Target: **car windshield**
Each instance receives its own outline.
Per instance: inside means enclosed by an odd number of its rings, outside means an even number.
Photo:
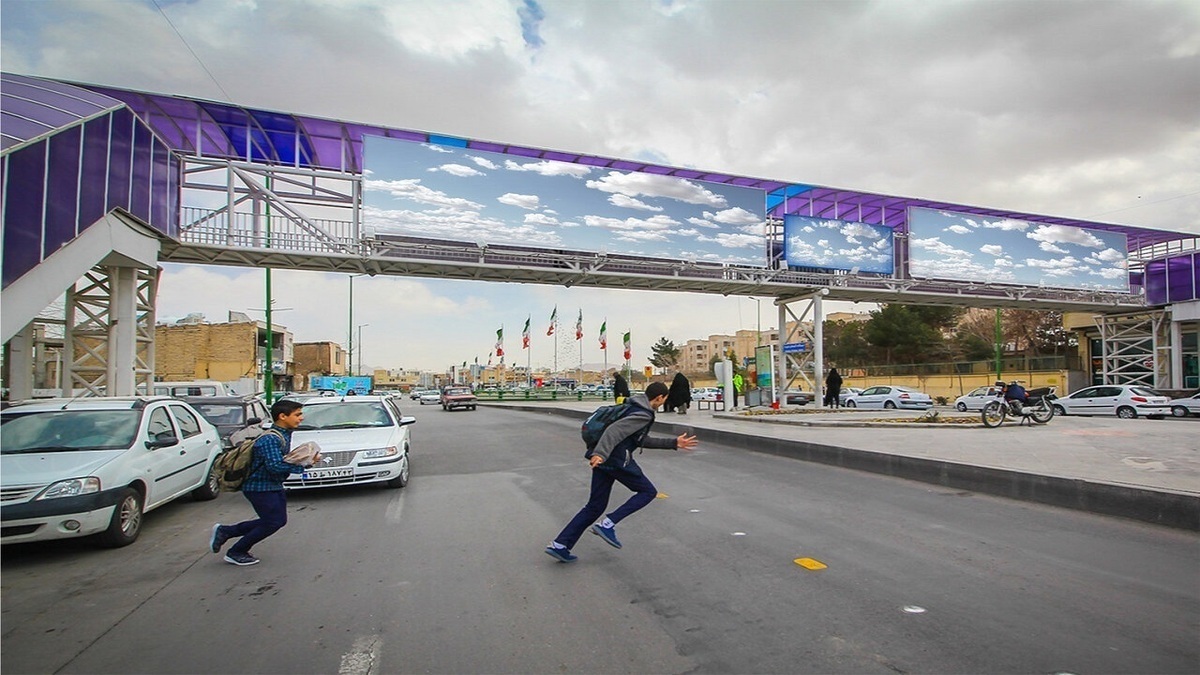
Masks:
[[[245,419],[243,406],[239,404],[195,403],[191,403],[209,422],[219,425],[229,425],[242,424]]]
[[[363,402],[342,402],[331,404],[306,406],[303,411],[304,415],[303,421],[297,430],[306,430],[357,428],[388,426],[393,423],[382,403],[375,401],[365,401]]]
[[[466,389],[450,389],[446,391],[446,395],[458,396],[459,395],[466,395],[470,394],[470,391]]]
[[[141,410],[54,410],[33,412],[7,411],[1,419],[3,439],[0,451],[4,455],[40,452],[66,452],[82,450],[101,450],[127,448],[132,445],[137,432]]]

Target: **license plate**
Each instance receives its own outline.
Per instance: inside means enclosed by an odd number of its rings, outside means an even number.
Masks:
[[[353,468],[348,467],[340,468],[318,470],[310,470],[305,472],[302,477],[304,479],[325,479],[332,478],[349,477],[353,475]]]

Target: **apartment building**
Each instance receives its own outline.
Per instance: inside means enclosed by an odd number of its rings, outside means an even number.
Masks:
[[[272,363],[268,371],[265,367],[267,336],[266,323],[261,321],[237,321],[225,323],[208,323],[190,317],[185,323],[157,325],[155,329],[155,381],[215,380],[222,382],[234,382],[248,378],[257,380],[261,389],[265,372],[271,372],[275,391],[292,390],[294,378],[294,346],[292,334],[282,325],[272,324]]]

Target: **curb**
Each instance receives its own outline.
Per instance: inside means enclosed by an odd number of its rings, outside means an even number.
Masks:
[[[1173,528],[1200,531],[1200,495],[1088,480],[1035,474],[1013,470],[970,465],[947,461],[893,455],[807,442],[773,438],[732,431],[708,429],[659,420],[655,429],[675,435],[686,432],[695,435],[702,440],[795,459],[880,474],[957,489],[1135,520]],[[591,412],[541,406],[506,405],[495,408],[556,415],[584,420]]]

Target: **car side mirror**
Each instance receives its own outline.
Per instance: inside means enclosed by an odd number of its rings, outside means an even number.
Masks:
[[[258,425],[262,423],[263,421],[260,417],[251,417],[246,422],[248,426]]]
[[[154,440],[149,440],[145,442],[147,449],[155,449],[174,446],[179,443],[178,438],[173,435],[156,437]]]
[[[402,426],[414,424],[418,421],[415,417],[405,416],[400,418],[399,424]]]

